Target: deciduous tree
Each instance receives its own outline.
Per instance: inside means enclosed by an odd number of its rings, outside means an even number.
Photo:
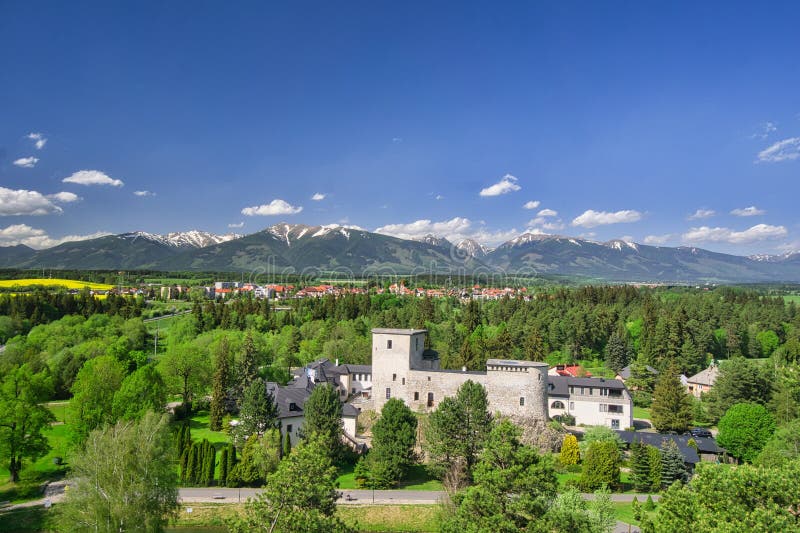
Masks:
[[[775,431],[775,420],[763,405],[751,403],[740,403],[732,406],[725,414],[719,422],[719,432],[717,438],[718,442],[733,456],[741,460],[752,462],[758,455]]]

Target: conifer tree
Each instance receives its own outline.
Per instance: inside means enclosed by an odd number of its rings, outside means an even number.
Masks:
[[[653,402],[651,408],[651,419],[655,428],[660,432],[671,431],[682,433],[688,429],[691,421],[693,408],[691,399],[679,379],[677,369],[673,364],[659,376],[653,395]]]
[[[661,454],[662,472],[662,486],[667,489],[676,481],[684,482],[686,478],[686,470],[683,457],[674,441],[670,440],[663,445]]]
[[[233,444],[228,444],[227,465],[227,469],[226,467],[227,475],[225,482],[225,486],[234,486],[236,482],[232,473],[237,462],[236,449]]]
[[[206,441],[204,457],[204,467],[202,483],[203,486],[210,486],[214,483],[214,478],[216,462],[216,451],[213,445],[210,442]]]
[[[228,465],[228,447],[226,446],[221,449],[219,463],[220,469],[218,486],[226,486],[227,484],[228,473],[227,469]]]
[[[226,412],[227,398],[227,393],[229,382],[229,362],[230,358],[228,341],[226,337],[223,337],[217,352],[215,364],[216,366],[213,381],[213,389],[209,415],[210,429],[213,431],[221,431],[223,418]]]
[[[615,332],[610,337],[605,349],[606,353],[605,357],[607,366],[616,372],[618,372],[628,365],[631,355],[631,351],[626,341],[619,333]]]
[[[647,446],[645,447],[648,457],[650,485],[650,490],[657,490],[661,487],[662,479],[662,462],[661,453],[655,446]]]
[[[292,446],[291,442],[291,438],[289,432],[287,431],[284,437],[284,441],[283,445],[282,454],[283,457],[288,457],[291,453]]]
[[[650,470],[650,460],[646,444],[642,444],[639,440],[635,440],[631,445],[630,458],[630,479],[636,492],[645,492],[651,489]]]
[[[252,336],[252,332],[248,331],[243,344],[241,360],[238,366],[237,377],[237,387],[238,399],[240,403],[243,399],[244,393],[248,386],[255,380],[258,375],[258,365],[256,348]]]
[[[580,460],[580,451],[578,442],[576,437],[571,434],[567,434],[564,438],[561,449],[559,460],[562,465],[566,466],[578,464]]]

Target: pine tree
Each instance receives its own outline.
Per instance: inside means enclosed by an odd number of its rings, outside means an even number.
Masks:
[[[668,488],[676,481],[685,481],[686,475],[686,469],[684,463],[683,456],[674,441],[668,440],[662,447],[661,457],[662,471],[662,477],[661,481],[664,488]]]
[[[576,437],[571,434],[567,434],[564,438],[560,453],[560,463],[565,466],[578,464],[580,460],[580,451],[578,442]]]
[[[648,511],[652,511],[655,509],[655,505],[651,495],[648,494],[647,500],[646,501],[643,507],[644,510],[650,512]]]
[[[213,390],[209,416],[210,428],[213,431],[221,431],[223,418],[226,412],[227,398],[227,391],[229,383],[229,368],[230,362],[229,347],[227,338],[223,337],[220,343],[216,356],[216,367],[213,379]]]
[[[650,468],[649,475],[651,490],[657,490],[661,487],[662,479],[662,464],[661,453],[655,446],[646,446],[649,468]]]
[[[606,362],[607,366],[616,372],[620,371],[629,363],[631,355],[630,349],[625,339],[616,332],[615,331],[610,338],[606,346]]]
[[[636,492],[645,492],[651,489],[650,468],[650,460],[646,444],[642,444],[639,440],[635,440],[631,446],[630,451],[630,479]]]
[[[291,453],[292,446],[291,442],[291,438],[289,432],[287,431],[284,437],[284,440],[282,452],[282,457],[288,457]]]
[[[654,426],[659,432],[671,431],[682,433],[688,429],[692,418],[692,405],[690,397],[680,381],[676,367],[672,365],[659,376],[653,395],[653,402],[651,408],[651,420]]]

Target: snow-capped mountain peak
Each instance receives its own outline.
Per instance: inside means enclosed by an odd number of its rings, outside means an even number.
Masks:
[[[182,232],[173,232],[163,235],[140,231],[133,232],[120,235],[122,238],[134,240],[141,238],[168,246],[179,248],[200,248],[225,242],[242,237],[240,234],[230,233],[223,235],[219,235],[208,232],[196,230]]]
[[[416,240],[433,246],[444,247],[448,247],[452,244],[445,238],[441,237],[431,234],[428,234],[423,237],[415,239]]]
[[[482,258],[492,251],[491,249],[482,244],[479,243],[473,239],[466,238],[460,241],[456,244],[456,248],[462,251],[468,255],[475,258]]]

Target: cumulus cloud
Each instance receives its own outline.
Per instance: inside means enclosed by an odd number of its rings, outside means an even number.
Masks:
[[[644,238],[644,244],[653,245],[662,245],[668,242],[674,236],[671,234],[665,234],[663,235],[649,235]]]
[[[483,197],[490,197],[497,196],[520,190],[522,188],[517,183],[518,179],[514,176],[510,174],[506,174],[499,182],[481,190],[479,194]]]
[[[88,186],[91,185],[108,185],[116,187],[122,187],[124,184],[121,180],[112,178],[101,171],[93,170],[81,170],[63,179],[62,182],[66,183],[70,183]]]
[[[544,209],[540,211],[539,211],[537,215],[539,217],[554,217],[558,215],[558,212],[554,210],[550,209]]]
[[[242,214],[248,216],[262,216],[285,215],[297,214],[303,210],[303,206],[294,206],[281,199],[273,199],[270,203],[257,206],[243,208],[241,211]]]
[[[16,190],[0,187],[0,216],[37,215],[44,215],[63,212],[61,208],[54,204],[52,200],[44,195],[36,191],[31,191],[22,189]]]
[[[561,219],[551,220],[543,216],[538,216],[529,221],[527,225],[528,227],[526,231],[532,233],[542,233],[562,230],[565,226]]]
[[[57,202],[64,203],[70,203],[75,202],[80,200],[79,196],[71,192],[66,192],[62,191],[51,195],[47,195],[47,198]]]
[[[730,213],[736,216],[743,217],[755,216],[762,215],[767,212],[754,206],[749,206],[749,207],[733,209]]]
[[[14,165],[19,167],[26,168],[33,168],[39,160],[39,159],[33,156],[28,157],[20,158],[12,162]]]
[[[736,231],[729,228],[719,227],[710,227],[704,226],[691,229],[682,235],[683,241],[689,243],[714,242],[722,242],[732,244],[745,244],[765,240],[779,238],[786,236],[788,232],[784,226],[777,226],[765,224],[758,224],[742,231]]]
[[[495,231],[487,229],[484,225],[474,222],[467,218],[461,217],[455,217],[449,220],[439,221],[432,221],[428,219],[422,219],[410,223],[385,225],[376,229],[375,232],[404,239],[418,239],[430,234],[446,238],[451,242],[456,243],[463,239],[469,238],[488,245],[495,245],[506,241],[518,235],[517,229],[513,229],[506,231],[501,230]]]
[[[156,196],[156,193],[152,192],[148,190],[140,190],[138,191],[134,191],[133,194],[138,197],[147,197]]]
[[[315,193],[311,198],[311,200],[316,201],[320,201],[325,199],[327,195],[322,193]]]
[[[31,140],[35,141],[35,147],[40,150],[44,147],[47,142],[47,139],[41,133],[37,133],[31,132],[26,137]]]
[[[757,162],[779,162],[793,160],[800,158],[800,137],[793,137],[776,142],[758,153]]]
[[[110,235],[108,232],[97,232],[86,235],[69,235],[58,238],[53,238],[47,235],[45,230],[34,228],[25,224],[16,224],[4,228],[0,228],[0,246],[12,246],[22,244],[37,249],[41,249],[56,246],[65,242],[78,241],[92,239]]]
[[[714,210],[708,209],[697,209],[693,214],[688,216],[686,220],[695,220],[709,218],[716,214]]]
[[[228,226],[228,228],[236,229],[244,227],[245,224],[244,221],[240,221],[242,222],[234,223],[230,223],[226,226]]]
[[[530,201],[526,202],[523,206],[524,209],[526,209],[530,210],[538,208],[540,204],[540,201],[536,200],[538,201]]]
[[[572,221],[572,225],[590,228],[602,225],[606,225],[620,223],[627,223],[639,221],[642,217],[641,213],[635,210],[622,210],[615,212],[594,211],[590,209],[581,214]]]

